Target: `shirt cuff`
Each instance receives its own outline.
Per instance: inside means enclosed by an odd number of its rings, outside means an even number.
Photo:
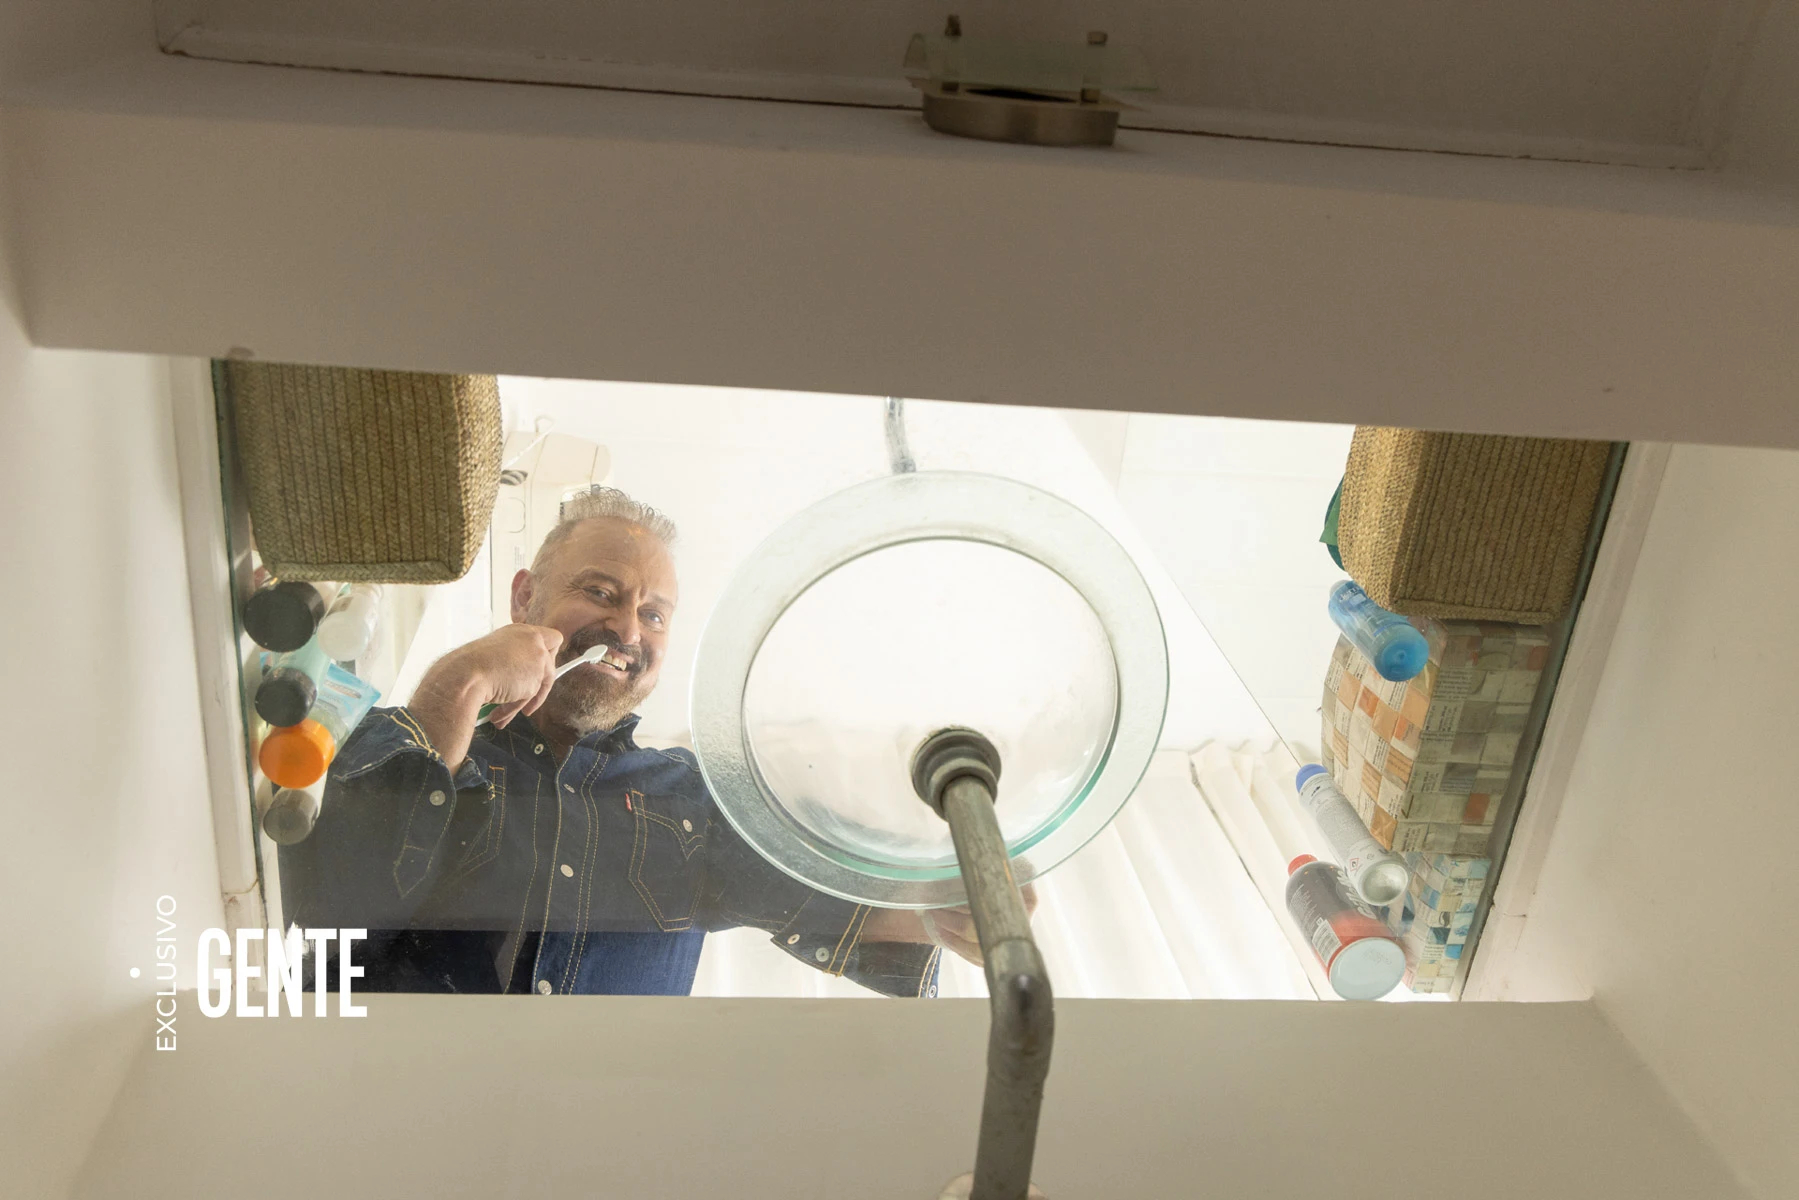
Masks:
[[[873,910],[870,906],[860,905],[818,893],[812,893],[784,926],[773,932],[772,939],[783,951],[812,967],[833,975],[842,975],[852,959],[859,941],[862,927]]]
[[[777,946],[809,966],[842,977],[886,996],[932,998],[937,995],[940,952],[934,945],[897,942],[868,942],[861,939],[864,926],[875,909],[813,892],[790,921],[771,936]]]
[[[897,997],[935,998],[938,994],[939,974],[942,952],[938,947],[929,944],[861,941],[844,977],[880,994]]]

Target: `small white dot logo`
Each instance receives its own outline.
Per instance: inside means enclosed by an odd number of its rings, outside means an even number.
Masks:
[[[131,978],[136,979],[141,976],[141,970],[137,967],[131,967],[129,973]]]

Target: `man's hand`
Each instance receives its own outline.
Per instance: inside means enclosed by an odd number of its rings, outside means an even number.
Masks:
[[[495,728],[502,728],[521,712],[533,713],[544,703],[555,681],[555,656],[563,641],[562,634],[552,628],[517,623],[504,626],[443,656],[425,673],[408,707],[454,774],[466,756],[483,705],[496,704],[490,718]]]
[[[882,910],[871,914],[864,923],[861,940],[896,942],[935,942],[975,965],[982,966],[984,962],[971,911],[966,905],[951,908],[930,910]],[[1020,889],[1028,917],[1034,913],[1037,903],[1034,887],[1027,883]],[[927,915],[937,935],[933,937],[925,921]]]

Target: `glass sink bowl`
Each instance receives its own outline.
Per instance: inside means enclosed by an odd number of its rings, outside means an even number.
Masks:
[[[949,724],[977,729],[994,742],[1002,763],[995,809],[1020,884],[1066,859],[1102,829],[1133,792],[1157,744],[1166,703],[1168,666],[1160,619],[1147,587],[1124,550],[1089,516],[1053,495],[1005,478],[962,472],[925,472],[890,476],[835,494],[790,520],[749,557],[715,607],[701,639],[692,688],[692,730],[703,773],[725,817],[766,858],[808,885],[857,902],[893,907],[937,907],[965,900],[948,827],[913,791],[908,768],[916,746]]]
[[[990,731],[1003,765],[996,811],[1009,844],[1022,847],[1046,833],[1095,775],[1117,719],[1116,667],[1104,630],[1088,603],[1061,576],[1018,552],[967,540],[935,539],[879,549],[841,566],[808,588],[777,620],[754,659],[743,707],[753,760],[778,805],[813,837],[858,851],[870,870],[954,865],[955,857],[947,823],[918,799],[908,774],[912,752],[929,734],[949,725]]]

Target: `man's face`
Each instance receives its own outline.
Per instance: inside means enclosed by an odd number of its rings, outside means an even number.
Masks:
[[[537,575],[522,570],[513,579],[512,620],[554,628],[564,635],[556,662],[566,663],[601,643],[616,648],[607,658],[625,662],[622,669],[603,662],[577,667],[557,682],[538,715],[580,734],[610,728],[647,698],[656,685],[678,593],[673,558],[659,538],[621,519],[595,518],[578,523],[542,564]]]

